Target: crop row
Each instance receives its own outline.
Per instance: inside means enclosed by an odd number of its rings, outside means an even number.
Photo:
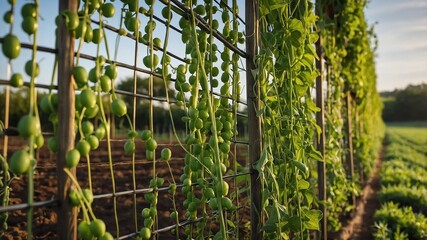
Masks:
[[[427,171],[425,170],[427,166],[427,157],[424,153],[420,153],[417,149],[423,148],[422,144],[417,144],[410,140],[410,136],[403,137],[394,131],[389,130],[386,139],[388,144],[381,171],[381,191],[377,194],[382,206],[375,214],[375,222],[376,231],[373,235],[378,239],[424,239],[427,235]]]

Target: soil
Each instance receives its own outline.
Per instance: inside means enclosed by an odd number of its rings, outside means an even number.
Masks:
[[[343,223],[343,228],[339,233],[328,235],[334,239],[340,239],[344,240],[351,239],[372,239],[372,227],[374,222],[373,215],[380,206],[376,195],[380,188],[379,173],[382,161],[380,156],[377,161],[373,176],[367,181],[352,218]],[[44,146],[38,153],[38,158],[34,181],[35,187],[34,198],[35,202],[55,199],[57,190],[55,156]],[[112,193],[111,177],[106,148],[106,142],[101,142],[100,149],[92,152],[90,157],[94,195]],[[113,163],[116,192],[133,190],[131,157],[124,154],[123,149],[124,140],[115,140],[112,145]],[[34,207],[33,232],[34,239],[57,239],[57,205],[45,207]],[[120,232],[120,236],[133,234],[135,229],[133,194],[131,193],[116,197]],[[135,162],[136,178],[136,189],[146,188],[152,175],[152,162],[145,160],[144,147],[141,142],[137,142],[137,146]],[[10,212],[8,223],[9,228],[1,239],[26,239],[26,210],[18,210]],[[116,232],[113,202],[112,197],[94,199],[93,207],[96,217],[105,221],[108,229],[114,236]],[[169,217],[169,213],[172,208],[172,201],[167,191],[161,191],[159,195],[158,207],[159,223],[159,229],[175,224]],[[239,200],[239,219],[236,225],[241,229],[239,233],[240,239],[249,239],[248,223],[249,215],[249,206],[247,197],[244,193]],[[169,144],[159,144],[158,151],[165,147],[172,148],[173,158],[170,162],[175,181],[179,184],[179,177],[182,173],[184,153],[180,147]],[[11,188],[10,205],[14,205],[26,202],[27,194],[27,179],[23,177],[12,182]],[[88,187],[87,174],[87,159],[82,159],[77,169],[77,177],[82,187]],[[145,207],[149,207],[149,203],[144,198],[144,194],[136,194],[137,219],[139,229],[144,224],[140,212]],[[157,175],[164,178],[166,184],[172,181],[167,165],[163,162],[158,162],[156,169]],[[20,138],[11,138],[8,150],[9,154],[21,148],[23,142]],[[185,212],[181,202],[185,199],[178,188],[177,195],[177,206],[182,217]],[[243,166],[247,161],[246,148],[239,149],[238,160]],[[176,239],[170,231],[159,234],[159,239]],[[230,182],[230,191],[233,190],[234,183]],[[155,155],[159,156],[159,152]]]
[[[48,150],[45,145],[38,153],[37,165],[35,170],[34,185],[34,202],[56,199],[57,186],[56,177],[56,156]],[[106,142],[102,141],[98,150],[91,152],[90,158],[93,189],[94,195],[111,194],[112,190],[111,175]],[[112,152],[115,184],[117,193],[133,189],[132,168],[131,156],[125,155],[123,151],[124,140],[114,140],[112,144]],[[53,206],[34,208],[33,227],[33,239],[57,239],[57,212],[58,207],[54,204]],[[120,227],[120,236],[131,235],[136,232],[134,212],[134,196],[132,192],[116,197],[118,218]],[[147,188],[152,175],[153,163],[145,159],[145,149],[141,141],[137,141],[135,164],[136,180],[136,189]],[[116,231],[113,200],[112,196],[95,199],[92,205],[95,215],[106,223],[107,229],[115,236]],[[9,228],[1,239],[26,239],[26,210],[18,210],[9,212],[8,224]],[[166,190],[159,192],[158,203],[159,229],[175,224],[168,215],[173,207],[170,193]],[[173,153],[170,163],[175,182],[180,183],[179,177],[182,173],[184,152],[179,146],[168,144],[159,144],[156,156],[160,156],[160,152],[163,147],[170,147]],[[246,238],[248,233],[249,206],[246,192],[239,196],[238,220],[234,223],[240,228],[239,234],[242,238]],[[11,185],[10,206],[27,202],[27,181],[26,176],[13,181]],[[149,203],[144,199],[144,194],[139,192],[136,196],[136,207],[138,228],[143,227],[143,220],[140,213],[143,208],[149,207]],[[88,188],[87,173],[87,160],[83,158],[80,162],[77,171],[77,178],[82,188]],[[156,175],[165,179],[164,186],[168,186],[172,179],[167,164],[163,162],[156,162]],[[21,138],[11,138],[8,150],[8,155],[21,148],[24,142]],[[185,214],[183,203],[184,197],[178,187],[176,197],[177,207],[181,216]],[[244,166],[247,161],[247,147],[238,148],[238,162]],[[159,234],[159,239],[176,239],[170,231]],[[235,189],[233,179],[229,177],[230,193]],[[79,219],[83,216],[79,214]],[[185,218],[181,217],[180,221]]]
[[[377,195],[380,189],[380,178],[379,174],[380,172],[383,154],[384,150],[383,150],[380,155],[376,162],[374,172],[371,178],[367,181],[362,193],[361,197],[358,199],[357,206],[352,218],[343,224],[343,228],[341,230],[338,235],[338,239],[343,240],[362,240],[373,239],[372,235],[373,231],[372,227],[374,224],[374,215],[376,210],[380,208],[380,204],[378,200]]]

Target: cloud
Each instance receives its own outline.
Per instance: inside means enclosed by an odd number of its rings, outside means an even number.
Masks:
[[[400,16],[395,14],[399,14],[403,12],[410,12],[409,10],[427,9],[427,1],[419,0],[403,0],[405,1],[399,0],[373,0],[368,3],[367,8],[367,9],[371,15],[375,16],[388,15],[394,15],[395,17]]]
[[[378,38],[379,44],[377,52],[377,68],[378,82],[377,86],[379,90],[392,90],[396,88],[402,88],[409,84],[416,84],[427,80],[427,0],[371,0],[366,11],[366,17],[370,23],[377,22],[375,28]]]
[[[419,41],[415,41],[414,44],[406,44],[397,48],[386,50],[388,51],[382,51],[379,53],[382,57],[391,57],[395,55],[416,55],[427,54],[427,43],[425,42]],[[427,59],[426,55],[421,56]]]

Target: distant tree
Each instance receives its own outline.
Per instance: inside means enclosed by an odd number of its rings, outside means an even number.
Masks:
[[[396,121],[396,119],[395,119],[397,115],[395,111],[395,97],[390,97],[382,97],[383,106],[382,117],[384,121]]]
[[[383,117],[384,121],[427,121],[427,84],[421,84],[419,85],[410,85],[402,90],[396,90],[393,92],[387,92],[387,98],[384,98],[384,102]]]

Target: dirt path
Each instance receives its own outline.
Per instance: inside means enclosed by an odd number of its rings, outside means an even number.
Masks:
[[[380,181],[379,172],[381,168],[382,158],[383,154],[381,153],[380,157],[377,159],[375,168],[373,176],[369,179],[364,189],[363,190],[363,194],[359,200],[357,204],[356,212],[352,220],[349,221],[342,229],[339,239],[344,240],[350,239],[353,240],[361,240],[372,239],[372,227],[374,223],[374,219],[373,216],[376,210],[380,208],[380,204],[377,198],[377,193],[380,188]]]

